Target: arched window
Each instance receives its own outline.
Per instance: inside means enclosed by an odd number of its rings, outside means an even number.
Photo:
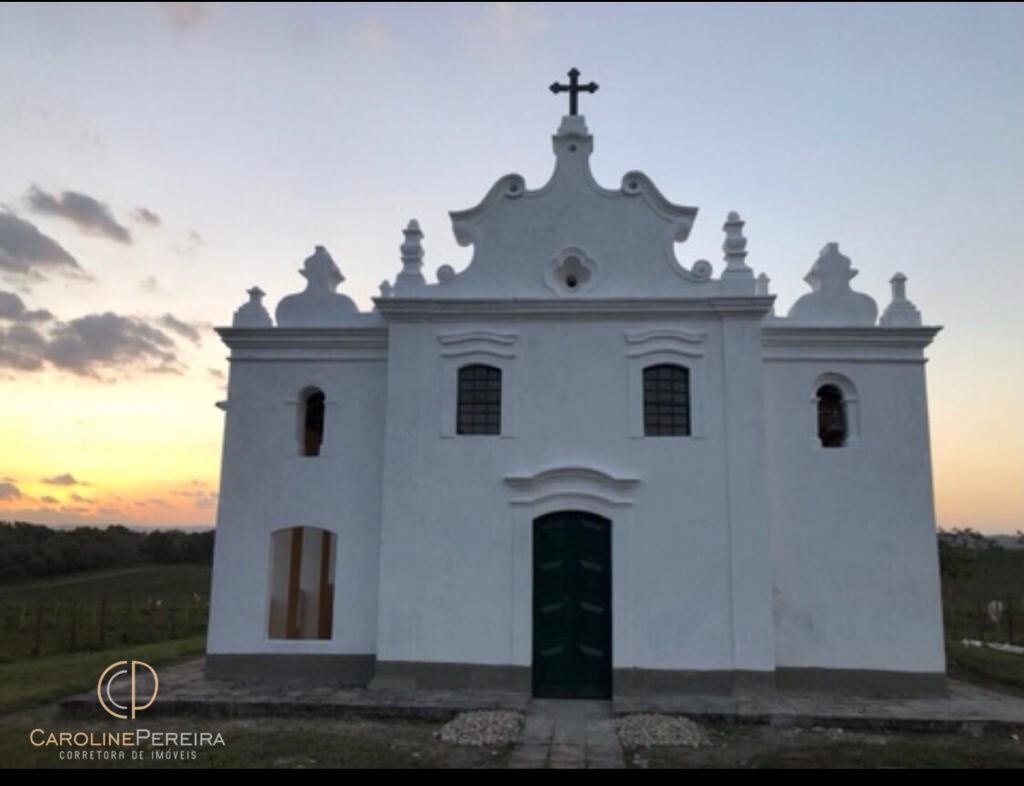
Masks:
[[[312,527],[294,527],[273,532],[271,536],[271,572],[268,635],[273,639],[330,639],[332,635],[335,537],[332,532]]]
[[[319,456],[323,441],[325,413],[325,394],[317,388],[307,388],[301,396],[302,450],[302,456]]]
[[[644,436],[690,436],[690,410],[689,369],[683,366],[672,364],[660,364],[643,368],[643,381]]]
[[[501,369],[482,364],[472,364],[459,368],[458,375],[456,433],[460,435],[497,435],[501,433],[501,399],[502,373]]]
[[[824,384],[817,391],[817,408],[818,436],[822,446],[827,448],[842,447],[846,444],[848,433],[846,410],[843,394],[839,387],[833,384]]]

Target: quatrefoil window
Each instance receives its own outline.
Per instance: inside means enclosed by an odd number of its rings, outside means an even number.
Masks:
[[[591,277],[591,272],[583,263],[579,256],[571,254],[564,258],[555,270],[556,279],[562,283],[565,287],[571,290],[584,286],[588,283]]]
[[[545,283],[555,293],[562,296],[574,296],[590,290],[594,287],[599,273],[598,267],[585,251],[577,247],[566,247],[549,262],[544,272]]]

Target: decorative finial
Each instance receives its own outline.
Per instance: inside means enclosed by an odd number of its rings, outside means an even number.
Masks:
[[[580,71],[574,67],[568,72],[569,80],[568,86],[557,82],[552,83],[549,88],[552,93],[569,92],[569,115],[574,116],[578,115],[578,94],[581,92],[595,93],[599,88],[598,84],[592,81],[584,85],[580,85],[578,81],[580,75]]]
[[[233,327],[257,328],[272,327],[273,323],[269,314],[261,302],[265,294],[257,285],[246,291],[250,299],[235,311],[233,318]]]
[[[379,286],[380,294],[381,298],[389,298],[393,296],[393,288],[390,282],[386,279],[381,282]]]
[[[341,283],[345,281],[345,278],[329,253],[323,246],[317,245],[312,255],[304,260],[303,268],[298,271],[307,281],[307,291],[317,291],[322,290],[334,292]]]
[[[767,296],[770,294],[769,290],[770,278],[763,272],[757,276],[755,284],[755,294],[759,296]]]
[[[722,274],[722,280],[728,287],[739,283],[741,288],[753,291],[753,270],[746,265],[745,261],[747,254],[746,248],[747,240],[743,233],[745,223],[737,212],[732,211],[727,214],[727,219],[723,226],[725,237],[722,247],[726,264]]]
[[[426,283],[421,271],[425,254],[421,241],[424,236],[417,221],[413,218],[403,231],[405,240],[400,247],[403,268],[396,278],[394,288],[396,292],[404,290],[419,288]]]
[[[901,273],[896,273],[890,280],[892,291],[892,300],[883,313],[879,321],[880,325],[886,327],[913,327],[920,326],[922,322],[920,311],[906,298],[906,285],[907,277]]]
[[[307,281],[304,292],[286,296],[278,303],[275,313],[277,326],[282,328],[311,327],[331,327],[349,324],[359,319],[359,310],[350,298],[335,291],[345,279],[329,253],[323,246],[316,246],[314,253],[305,260],[299,272]]]
[[[875,301],[869,296],[852,290],[850,282],[857,274],[849,258],[840,252],[838,243],[830,242],[825,245],[804,280],[810,285],[813,291],[804,295],[795,302],[788,312],[788,318],[807,323],[858,325],[874,325],[877,319],[878,311]]]

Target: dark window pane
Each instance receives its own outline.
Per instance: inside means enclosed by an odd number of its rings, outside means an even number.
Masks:
[[[646,367],[643,372],[643,383],[644,431],[645,436],[690,436],[689,370],[685,367],[668,364]]]
[[[458,392],[456,433],[461,434],[500,434],[501,416],[501,370],[490,366],[477,364],[461,367],[458,372]]]
[[[823,447],[843,447],[847,437],[847,428],[845,406],[841,391],[834,385],[824,385],[817,391],[818,423],[818,435]]]
[[[305,456],[318,456],[322,445],[324,429],[325,399],[324,393],[318,390],[314,390],[306,395],[304,402],[304,429],[303,452]]]

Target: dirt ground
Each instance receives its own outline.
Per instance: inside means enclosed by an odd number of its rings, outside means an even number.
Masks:
[[[710,740],[710,745],[698,749],[670,748],[625,750],[626,767],[637,768],[870,768],[876,767],[1015,768],[1024,767],[1024,728],[983,734],[922,733],[905,731],[869,732],[820,727],[808,729],[753,725],[703,724]]]
[[[511,748],[471,748],[442,743],[435,734],[442,724],[437,722],[389,720],[262,719],[230,720],[164,718],[138,724],[152,731],[207,731],[221,734],[225,745],[196,749],[193,758],[165,759],[153,757],[154,746],[141,748],[142,759],[109,760],[61,758],[59,748],[31,745],[31,731],[123,731],[126,727],[113,722],[91,722],[57,719],[51,711],[38,710],[7,716],[0,721],[0,766],[32,768],[49,767],[155,767],[390,768],[500,768],[508,765]],[[805,729],[736,724],[703,724],[711,744],[698,749],[668,748],[624,750],[627,768],[711,768],[934,767],[955,768],[1024,767],[1024,728],[980,734],[957,733],[867,732],[819,727]]]

